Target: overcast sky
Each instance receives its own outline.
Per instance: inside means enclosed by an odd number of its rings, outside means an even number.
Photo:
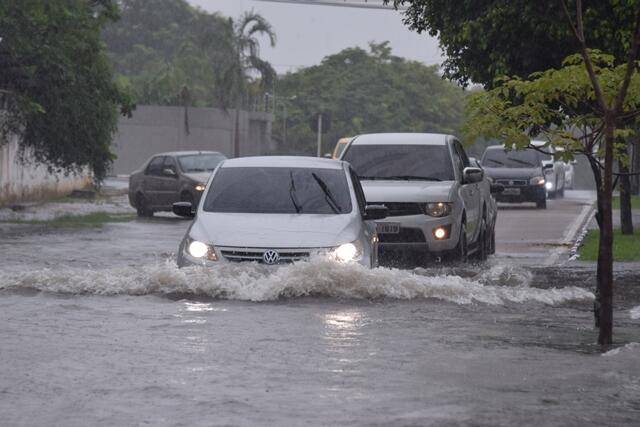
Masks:
[[[271,23],[278,39],[275,47],[271,48],[266,40],[261,45],[261,56],[272,64],[279,74],[303,67],[318,64],[325,56],[336,53],[345,48],[357,46],[368,49],[368,41],[382,42],[388,39],[395,55],[429,64],[441,64],[442,58],[437,40],[425,34],[420,35],[407,29],[402,22],[402,13],[393,10],[367,9],[265,2],[254,0],[186,0],[192,4],[210,12],[219,12],[224,15],[236,18],[246,11],[254,10],[259,13]]]

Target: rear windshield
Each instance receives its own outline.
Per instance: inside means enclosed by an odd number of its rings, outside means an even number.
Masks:
[[[183,172],[187,173],[198,172],[209,172],[214,170],[221,161],[226,158],[221,154],[195,154],[193,155],[184,155],[178,157],[178,161]]]
[[[204,210],[210,212],[241,213],[304,214],[343,214],[350,213],[352,209],[350,191],[344,170],[270,167],[228,167],[219,169],[213,180],[203,206]]]
[[[407,179],[445,181],[455,179],[451,158],[447,146],[442,145],[351,145],[345,154],[343,160],[350,162],[360,179]]]

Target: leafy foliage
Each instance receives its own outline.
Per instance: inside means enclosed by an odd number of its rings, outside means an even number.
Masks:
[[[320,65],[307,68],[295,73],[288,74],[279,80],[276,107],[277,118],[274,124],[274,137],[280,141],[279,151],[302,154],[314,154],[316,150],[316,135],[309,122],[319,111],[331,116],[331,127],[323,137],[325,152],[330,152],[338,138],[364,133],[393,131],[457,133],[463,119],[464,91],[453,84],[441,79],[436,66],[428,66],[393,56],[387,42],[378,44],[370,43],[370,53],[360,48],[349,48],[325,58]],[[285,102],[287,111],[287,144],[283,144]],[[282,100],[295,96],[293,100]]]
[[[110,150],[112,135],[117,126],[118,105],[124,114],[130,112],[131,104],[126,88],[114,81],[111,67],[102,47],[100,33],[105,23],[117,17],[117,8],[114,2],[107,0],[55,0],[25,0],[0,2],[0,100],[5,111],[1,127],[0,142],[5,141],[8,133],[20,135],[21,148],[30,152],[37,162],[46,164],[53,170],[77,171],[89,165],[98,181],[104,176],[113,156]]]
[[[213,106],[226,107],[244,100],[256,74],[262,77],[261,84],[270,84],[275,74],[269,64],[259,58],[259,43],[255,35],[266,34],[274,44],[275,36],[269,24],[260,15],[250,12],[243,15],[236,21],[217,14],[210,14],[192,7],[184,0],[120,0],[122,18],[105,29],[103,37],[109,51],[109,55],[122,79],[131,83],[136,101],[144,104],[167,105],[187,105],[199,107]]]
[[[578,44],[568,24],[560,1],[502,0],[392,0],[385,2],[408,6],[405,16],[405,22],[411,29],[437,36],[447,59],[444,64],[445,76],[463,83],[476,82],[492,88],[495,78],[502,75],[514,75],[525,77],[534,72],[560,67],[564,58],[578,51]],[[621,30],[631,28],[638,0],[584,0],[584,26],[591,29],[588,42],[590,47],[611,53],[617,61],[623,62],[631,40],[629,32]],[[575,11],[575,0],[569,0],[569,8]]]

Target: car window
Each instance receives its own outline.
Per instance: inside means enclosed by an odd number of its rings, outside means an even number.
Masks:
[[[177,173],[176,164],[176,162],[174,158],[170,156],[166,156],[163,165],[163,169],[170,169]]]
[[[214,177],[202,208],[209,212],[248,213],[298,214],[344,214],[352,212],[351,195],[344,170],[304,168],[266,167],[227,167],[219,170]]]
[[[343,155],[343,160],[348,161],[361,179],[418,179],[442,181],[447,180],[454,180],[453,166],[447,145],[397,145],[393,144],[385,145],[352,145]]]
[[[484,154],[482,161],[483,166],[491,168],[499,168],[503,167],[508,168],[525,168],[538,167],[540,166],[543,154],[533,149],[515,150],[508,151],[498,148],[500,149],[487,149]]]
[[[364,215],[366,207],[366,198],[359,179],[353,168],[349,167],[349,172],[352,180],[357,201],[360,213]]]
[[[164,160],[164,156],[159,156],[152,159],[147,168],[146,173],[147,175],[151,175],[158,176],[162,175],[162,168]]]
[[[463,168],[472,166],[471,165],[469,159],[460,142],[456,140],[454,143],[454,146],[459,155],[462,162]]]
[[[178,160],[181,170],[186,173],[201,172],[211,172],[217,167],[220,162],[226,159],[224,155],[217,153],[213,154],[199,154],[178,156]]]

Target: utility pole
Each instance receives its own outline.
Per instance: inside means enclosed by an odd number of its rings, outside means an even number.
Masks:
[[[317,157],[321,157],[322,156],[321,152],[322,142],[322,113],[318,113],[317,120]]]

